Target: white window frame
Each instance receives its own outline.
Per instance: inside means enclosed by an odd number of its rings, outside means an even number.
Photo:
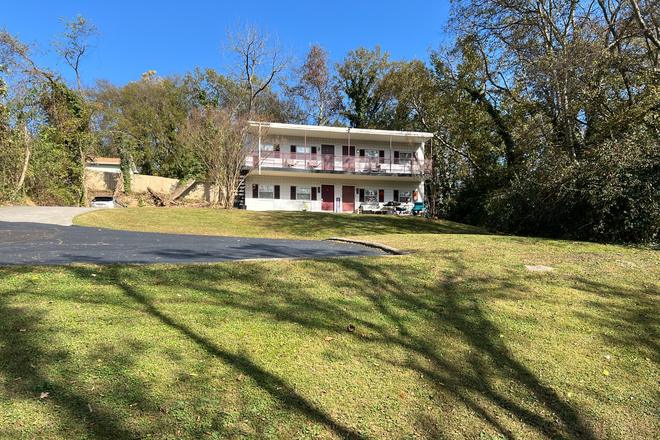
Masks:
[[[311,187],[300,187],[296,186],[296,200],[310,200],[311,202]]]
[[[413,195],[413,191],[399,190],[399,198],[398,202],[402,203],[406,203],[406,199],[412,201]]]
[[[371,203],[369,204],[378,203],[378,190],[365,189],[364,192],[364,198],[366,203]]]
[[[274,199],[274,185],[259,185],[258,190],[258,198],[261,199]]]
[[[380,156],[380,151],[378,150],[365,150],[365,157],[374,158],[379,158]]]

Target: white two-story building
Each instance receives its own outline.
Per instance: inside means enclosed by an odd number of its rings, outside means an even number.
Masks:
[[[253,153],[246,161],[246,168],[251,169],[245,180],[244,207],[249,210],[302,210],[353,213],[358,211],[361,205],[381,205],[393,201],[409,204],[424,200],[424,179],[431,171],[431,162],[424,158],[424,146],[432,137],[431,133],[394,131],[254,122],[252,144],[256,146]]]

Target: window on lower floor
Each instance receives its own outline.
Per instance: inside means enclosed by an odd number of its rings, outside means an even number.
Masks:
[[[273,199],[274,197],[274,186],[270,185],[259,185],[258,190],[258,197],[261,198]]]
[[[370,203],[377,203],[377,192],[378,191],[374,190],[365,189],[364,192],[364,198],[365,202]]]
[[[402,203],[406,203],[411,201],[412,199],[412,191],[398,191],[398,201]]]
[[[296,199],[299,200],[311,200],[311,192],[312,194],[311,188],[307,187],[297,187],[296,190]]]

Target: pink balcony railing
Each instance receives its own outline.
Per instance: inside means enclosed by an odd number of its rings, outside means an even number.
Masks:
[[[268,152],[262,151],[261,160],[261,166],[273,168],[318,170],[331,171],[379,173],[425,174],[431,173],[431,160],[426,160],[390,158],[315,154],[276,152]],[[259,166],[259,155],[255,153],[248,159],[247,164],[255,167]]]

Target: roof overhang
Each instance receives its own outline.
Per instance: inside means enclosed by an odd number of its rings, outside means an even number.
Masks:
[[[389,142],[390,138],[393,142],[403,142],[422,143],[432,139],[433,133],[382,130],[368,129],[362,129],[342,127],[316,126],[250,121],[251,126],[258,128],[259,126],[263,127],[267,136],[280,136],[291,137],[296,136],[300,137],[304,136],[325,138],[332,139],[348,139],[349,135],[352,140]]]

